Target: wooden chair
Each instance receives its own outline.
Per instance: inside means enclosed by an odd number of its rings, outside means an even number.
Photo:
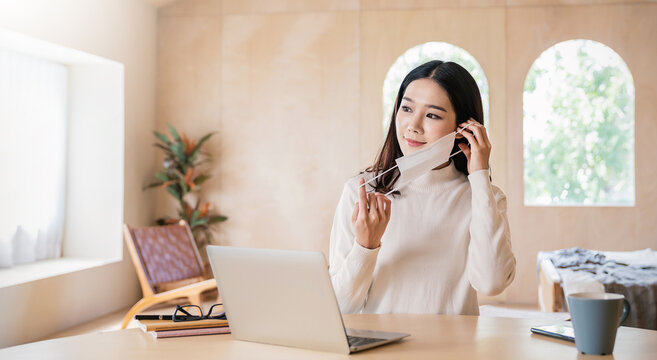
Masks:
[[[206,291],[216,289],[216,283],[214,279],[205,280],[203,264],[189,227],[183,220],[177,224],[162,226],[135,228],[131,228],[126,224],[124,228],[124,237],[139,279],[143,294],[143,298],[132,307],[125,316],[120,329],[125,329],[134,315],[150,306],[180,298],[188,298],[190,304],[201,306],[201,294]]]

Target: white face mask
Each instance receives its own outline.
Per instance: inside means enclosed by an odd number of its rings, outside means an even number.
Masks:
[[[398,185],[391,191],[386,194],[387,195],[398,190],[407,184],[449,160],[453,156],[463,151],[460,150],[451,155],[455,139],[457,134],[465,130],[470,124],[457,131],[452,132],[442,137],[427,147],[415,152],[396,159],[396,166],[382,173],[376,177],[365,183],[371,182],[396,167],[399,169],[401,175],[397,182]]]
[[[399,184],[403,184],[415,179],[449,160],[456,136],[456,132],[452,132],[444,136],[425,148],[420,150],[396,159],[396,163],[401,175],[399,180]]]

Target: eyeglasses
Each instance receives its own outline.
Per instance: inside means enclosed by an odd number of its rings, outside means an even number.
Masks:
[[[206,319],[214,319],[227,320],[225,312],[219,312],[213,313],[213,310],[219,306],[224,304],[219,303],[211,306],[206,315],[203,315],[201,307],[197,305],[182,305],[184,306],[177,305],[174,314],[172,318],[174,322],[191,321]],[[191,312],[196,312],[201,315],[195,315]]]

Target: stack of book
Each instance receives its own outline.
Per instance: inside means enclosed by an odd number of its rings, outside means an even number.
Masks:
[[[175,322],[171,320],[138,320],[139,327],[144,331],[150,334],[156,338],[164,338],[186,336],[217,334],[227,334],[231,332],[227,320],[209,319],[204,320],[184,321]]]

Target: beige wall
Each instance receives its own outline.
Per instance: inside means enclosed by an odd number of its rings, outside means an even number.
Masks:
[[[265,14],[235,13],[256,4],[245,2],[226,3],[223,8],[220,1],[190,1],[177,3],[160,10],[158,52],[159,64],[157,114],[160,129],[165,129],[165,122],[170,122],[188,134],[198,137],[209,131],[220,132],[209,144],[208,150],[215,154],[214,178],[205,185],[205,195],[217,205],[219,211],[229,216],[229,221],[221,225],[218,243],[242,246],[328,250],[327,233],[331,226],[333,211],[344,180],[358,172],[359,100],[358,14],[354,12],[329,11]],[[168,196],[162,194],[155,214],[159,216],[172,211]],[[296,2],[295,7],[324,6],[320,3]]]
[[[220,229],[218,243],[243,246],[324,250],[327,254],[332,215],[345,180],[370,163],[380,144],[381,88],[388,67],[408,48],[429,41],[447,41],[466,49],[481,63],[490,85],[490,132],[494,142],[492,161],[494,182],[507,192],[513,244],[518,261],[517,278],[507,292],[506,301],[522,303],[536,302],[535,253],[574,245],[605,250],[627,250],[655,246],[657,203],[654,175],[655,151],[648,146],[657,133],[657,123],[654,119],[657,71],[650,63],[657,53],[657,4],[607,1],[545,0],[400,1],[370,0],[316,1],[286,0],[183,0],[161,8],[158,14],[158,64],[157,109],[158,127],[163,130],[167,121],[197,137],[209,131],[219,131],[209,148],[216,156],[215,179],[205,187],[204,194],[231,218]],[[637,204],[635,208],[547,208],[525,207],[522,202],[522,83],[531,63],[542,51],[557,42],[574,38],[587,38],[604,42],[624,57],[636,80],[636,174]],[[167,195],[159,195],[156,215],[165,215],[172,207]]]
[[[154,169],[154,153],[150,141],[145,141],[154,127],[156,43],[156,11],[144,2],[133,0],[58,0],[24,0],[20,1],[0,0],[0,27],[61,45],[121,62],[125,65],[125,100],[124,218],[126,222],[137,225],[149,224],[152,218],[151,194],[142,193],[141,188]],[[0,308],[5,309],[0,326],[0,347],[32,341],[61,330],[132,305],[141,295],[132,263],[127,255],[122,261],[64,275],[0,289]],[[112,240],[122,244],[122,239],[118,237]]]

